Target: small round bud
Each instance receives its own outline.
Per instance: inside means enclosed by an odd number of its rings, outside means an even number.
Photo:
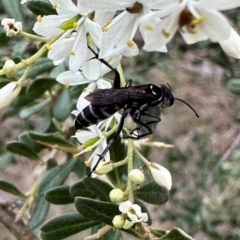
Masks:
[[[140,184],[145,180],[145,177],[141,170],[137,169],[134,169],[130,171],[128,175],[129,178],[133,183]]]
[[[125,223],[125,219],[123,215],[117,215],[113,218],[112,222],[115,228],[122,228],[123,227]]]
[[[17,75],[17,70],[18,72],[16,65],[13,60],[8,60],[6,61],[5,62],[5,63],[3,67],[3,71],[5,75],[9,78],[15,78]]]
[[[124,196],[124,194],[122,190],[120,189],[115,189],[111,190],[111,191],[109,195],[109,197],[112,202],[117,202],[115,203],[120,202],[123,200]]]

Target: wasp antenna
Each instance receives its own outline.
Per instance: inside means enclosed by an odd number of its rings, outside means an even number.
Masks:
[[[195,109],[189,104],[183,100],[178,98],[174,98],[174,99],[182,102],[188,106],[195,114],[199,119],[199,116]]]

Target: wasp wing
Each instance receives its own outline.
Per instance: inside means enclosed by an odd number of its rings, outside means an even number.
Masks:
[[[156,97],[151,94],[144,91],[149,86],[147,85],[140,85],[142,86],[137,86],[122,88],[101,89],[98,89],[86,96],[85,99],[91,102],[92,105],[98,106],[102,106],[120,104],[126,104],[130,101],[135,101],[147,99],[145,100],[152,100]]]

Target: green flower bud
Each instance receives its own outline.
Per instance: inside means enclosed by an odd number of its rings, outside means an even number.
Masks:
[[[117,202],[115,203],[120,202],[123,200],[124,196],[124,194],[122,190],[120,189],[115,189],[111,190],[111,191],[109,195],[109,197],[112,202]]]
[[[128,175],[129,178],[133,183],[140,184],[145,180],[145,177],[141,170],[137,169],[134,169],[130,171]]]
[[[123,215],[117,215],[113,218],[112,222],[115,228],[122,228],[123,227],[125,223],[125,219]]]
[[[13,60],[7,60],[4,65],[3,67],[3,71],[5,75],[9,78],[16,78],[17,74],[17,70],[18,72],[16,65]]]

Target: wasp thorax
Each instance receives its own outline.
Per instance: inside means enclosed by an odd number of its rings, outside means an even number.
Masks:
[[[126,8],[126,10],[130,13],[135,14],[136,13],[140,13],[142,11],[143,7],[143,5],[141,3],[137,2],[135,2],[132,7]]]

